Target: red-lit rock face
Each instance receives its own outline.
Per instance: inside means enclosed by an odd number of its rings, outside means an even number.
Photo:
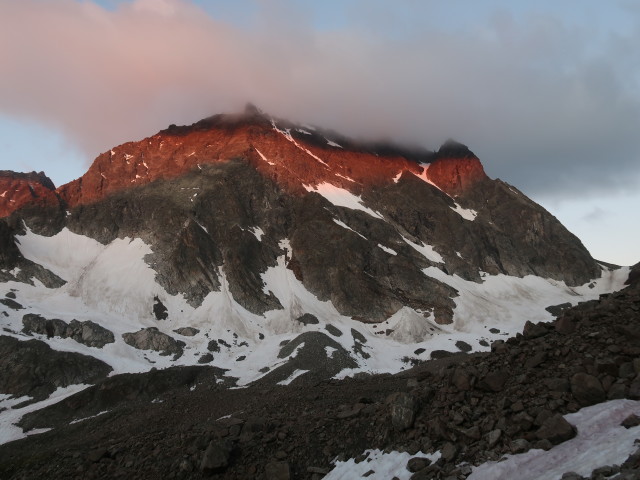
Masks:
[[[431,181],[448,194],[452,196],[459,195],[479,181],[487,178],[480,161],[475,157],[455,158],[440,158],[435,161],[429,166],[427,176]]]
[[[55,192],[55,187],[49,178],[42,173],[31,172],[26,174],[7,171],[0,171],[0,218],[10,215],[14,211],[28,204],[43,206],[52,206],[57,204],[59,200]]]
[[[399,155],[378,155],[362,148],[350,147],[340,148],[318,133],[310,132],[293,125],[283,126],[284,122],[275,123],[263,115],[246,113],[242,115],[219,115],[187,127],[172,127],[142,141],[123,144],[97,157],[87,172],[80,178],[60,187],[56,193],[70,207],[93,202],[115,192],[144,185],[156,180],[174,178],[201,165],[241,158],[250,162],[262,174],[272,179],[289,193],[306,194],[305,185],[315,185],[326,182],[348,189],[357,194],[366,186],[384,184],[392,181],[405,171],[421,175],[425,169],[416,162]],[[486,177],[479,161],[465,146],[446,144],[438,153],[427,174],[427,179],[449,194],[456,195],[479,180]],[[5,216],[29,202],[48,202],[56,199],[52,184],[47,187],[33,176],[29,180],[3,179],[7,187],[0,190],[0,194],[6,190],[5,197],[0,197],[0,216]]]
[[[84,176],[59,188],[58,193],[71,206],[92,202],[112,192],[146,184],[155,180],[173,178],[200,165],[242,158],[249,160],[261,173],[273,179],[286,190],[296,194],[306,192],[303,186],[329,182],[356,191],[367,185],[388,182],[404,170],[420,174],[422,167],[400,156],[380,157],[371,153],[344,149],[328,145],[324,147],[305,141],[302,134],[275,127],[264,119],[253,122],[240,122],[236,125],[213,126],[207,129],[193,129],[183,132],[181,128],[168,129],[142,141],[126,143],[100,155]]]

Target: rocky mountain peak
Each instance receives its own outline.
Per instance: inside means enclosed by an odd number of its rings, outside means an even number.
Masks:
[[[113,193],[143,186],[155,181],[175,178],[206,165],[242,158],[263,175],[276,181],[279,186],[292,193],[305,194],[313,186],[328,184],[347,189],[357,194],[366,186],[390,184],[405,173],[413,174],[437,186],[448,195],[459,195],[486,176],[479,160],[467,147],[452,140],[447,141],[436,153],[414,149],[358,143],[332,132],[271,117],[249,102],[242,112],[231,114],[218,114],[186,126],[172,125],[152,136],[139,141],[125,143],[99,155],[85,174],[80,178],[60,187],[54,192],[53,184],[42,174],[24,174],[20,181],[39,185],[48,192],[21,195],[20,200],[8,197],[0,199],[0,216],[6,216],[35,198],[46,196],[55,204],[56,194],[68,207],[95,202]],[[431,163],[427,173],[424,163]]]
[[[5,170],[0,170],[0,218],[7,216],[16,210],[30,204],[41,206],[57,204],[58,200],[55,190],[55,186],[49,177],[42,172],[37,172],[23,173]]]
[[[245,106],[244,110],[244,114],[248,116],[259,115],[263,115],[263,114],[262,110],[257,107],[257,106],[250,102],[248,102]]]
[[[465,145],[450,139],[445,142],[435,154],[433,163],[429,166],[428,173],[429,179],[444,191],[450,195],[455,196],[459,195],[471,188],[476,184],[488,178],[478,157]]]
[[[444,142],[436,153],[436,158],[477,158],[475,154],[465,145],[453,139],[449,139]]]

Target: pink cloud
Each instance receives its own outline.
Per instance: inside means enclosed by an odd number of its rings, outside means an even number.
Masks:
[[[452,33],[436,29],[416,29],[406,36],[385,32],[385,7],[365,24],[329,31],[315,30],[297,1],[260,2],[254,28],[246,29],[217,20],[188,0],[137,0],[118,4],[116,10],[106,10],[91,2],[25,0],[0,3],[0,113],[41,123],[61,132],[91,158],[115,145],[150,135],[172,123],[191,123],[214,113],[237,110],[250,100],[271,114],[331,127],[348,135],[383,136],[418,142],[434,147],[450,136],[468,143],[483,159],[491,176],[497,172],[517,183],[517,176],[543,190],[561,176],[547,173],[562,154],[571,175],[580,175],[593,185],[608,183],[597,167],[604,145],[617,145],[623,169],[632,169],[637,159],[635,120],[640,115],[640,102],[623,83],[615,60],[635,38],[618,38],[618,46],[606,45],[605,54],[591,59],[583,47],[592,30],[568,28],[560,21],[527,17],[518,22],[506,15],[469,31]],[[410,1],[396,8],[414,8]],[[618,175],[618,182],[634,176]]]

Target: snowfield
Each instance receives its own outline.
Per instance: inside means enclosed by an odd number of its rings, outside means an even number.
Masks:
[[[326,332],[327,324],[339,330],[343,335],[331,337],[353,356],[359,366],[338,373],[337,378],[364,372],[377,373],[395,373],[408,367],[407,358],[427,359],[433,350],[459,351],[455,342],[464,341],[475,351],[486,351],[493,340],[513,335],[521,330],[527,320],[534,322],[549,321],[554,317],[544,307],[567,302],[575,304],[621,288],[628,276],[628,267],[612,271],[603,267],[601,278],[579,287],[569,287],[562,282],[536,277],[484,276],[482,283],[471,282],[430,267],[423,270],[424,274],[454,287],[458,292],[452,325],[437,325],[431,312],[418,311],[405,306],[381,324],[363,324],[339,313],[330,301],[322,301],[306,289],[286,265],[291,249],[286,239],[279,243],[285,253],[262,276],[264,292],[272,292],[284,308],[259,315],[250,312],[236,302],[229,290],[223,267],[219,271],[221,290],[209,293],[198,308],[191,307],[182,295],[170,295],[155,280],[155,270],[143,260],[153,250],[140,239],[123,238],[104,245],[88,237],[76,234],[66,228],[52,237],[41,236],[29,231],[18,238],[20,250],[25,257],[45,267],[68,282],[61,288],[49,289],[36,280],[33,285],[11,281],[3,284],[1,293],[12,291],[24,309],[18,311],[7,309],[7,316],[0,316],[3,334],[26,340],[32,337],[22,333],[22,317],[30,312],[50,319],[92,321],[113,332],[116,341],[101,348],[89,347],[68,338],[33,336],[48,343],[53,349],[91,355],[114,367],[112,374],[143,372],[175,365],[196,365],[212,339],[221,339],[224,345],[211,364],[228,370],[227,375],[238,378],[238,386],[247,385],[263,376],[261,369],[278,366],[288,361],[277,357],[283,342],[309,331]],[[136,349],[125,343],[122,334],[153,326],[184,343],[184,354],[177,360],[154,351]],[[374,217],[380,214],[363,207],[359,197],[332,185],[325,184],[310,188],[337,205],[362,210]],[[8,426],[16,421],[16,412],[10,408],[0,414],[5,442],[16,437]],[[442,257],[429,245],[419,245],[404,240],[430,260],[442,262]],[[154,296],[167,307],[168,319],[158,321],[153,314]],[[315,315],[320,323],[305,325],[295,319],[306,313]],[[182,336],[173,331],[182,327],[193,327],[200,330],[195,336]],[[354,353],[355,341],[352,329],[365,338],[358,346],[370,356]],[[291,381],[308,372],[299,371],[286,380]],[[256,228],[251,231],[259,240],[264,232]],[[414,353],[419,348],[425,352],[418,356]],[[379,246],[392,255],[397,252]]]
[[[358,369],[343,372],[343,376],[361,372],[396,372],[406,368],[405,357],[415,357],[414,350],[425,348],[425,359],[432,350],[458,351],[455,343],[461,340],[471,345],[473,351],[485,351],[489,348],[478,343],[513,335],[521,330],[527,320],[535,323],[554,319],[545,307],[567,302],[573,304],[622,288],[630,269],[603,270],[601,278],[580,287],[569,287],[562,282],[533,276],[520,278],[503,275],[484,275],[482,283],[468,281],[434,267],[423,269],[424,274],[455,288],[460,294],[455,298],[454,321],[449,325],[436,325],[431,312],[421,312],[405,306],[381,324],[363,324],[339,313],[330,301],[322,301],[309,292],[286,265],[290,249],[287,239],[279,243],[286,253],[262,275],[265,293],[272,292],[284,308],[259,315],[250,312],[236,302],[229,290],[223,267],[219,272],[221,283],[220,291],[209,293],[198,308],[191,307],[181,295],[170,295],[155,280],[155,271],[143,259],[153,250],[140,239],[117,239],[107,245],[65,229],[51,237],[40,236],[28,230],[26,235],[18,237],[20,250],[25,257],[47,268],[69,283],[57,289],[46,288],[36,280],[34,286],[16,282],[4,283],[5,290],[13,290],[25,310],[8,312],[0,321],[7,334],[23,339],[29,338],[22,333],[22,316],[27,313],[41,314],[44,318],[91,320],[112,331],[117,341],[100,349],[83,345],[69,338],[44,338],[54,349],[88,354],[106,362],[114,368],[113,374],[148,371],[151,367],[165,368],[171,365],[193,365],[204,352],[210,339],[222,339],[231,346],[217,354],[213,364],[229,370],[228,375],[239,378],[240,386],[260,378],[260,368],[283,362],[277,356],[282,340],[289,340],[306,331],[325,332],[328,323],[343,332],[343,336],[333,338],[351,352],[355,341],[350,332],[353,328],[367,339],[363,347],[371,358],[356,357]],[[138,350],[124,343],[121,334],[152,326],[185,343],[184,355],[175,361],[156,352]],[[317,186],[316,191],[352,208],[362,208],[357,196],[336,187]],[[442,257],[429,245],[419,245],[405,239],[407,243],[432,261],[443,262]],[[153,314],[154,297],[158,297],[168,310],[168,320],[157,321]],[[304,313],[314,314],[320,321],[317,325],[305,325],[295,320]],[[201,331],[190,338],[173,331],[182,327],[194,327]],[[263,232],[257,228],[252,232],[259,238]],[[235,361],[241,355],[247,358],[241,362]],[[488,329],[498,329],[500,333],[491,333]],[[390,336],[382,333],[392,329]]]

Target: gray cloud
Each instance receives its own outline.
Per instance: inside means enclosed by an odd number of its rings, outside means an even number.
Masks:
[[[421,26],[433,2],[380,2],[352,3],[349,28],[313,29],[309,12],[292,1],[258,2],[258,16],[250,29],[223,23],[185,0],[137,0],[108,11],[90,2],[24,0],[20,2],[0,2],[0,112],[38,121],[59,130],[91,158],[117,144],[149,135],[171,123],[190,123],[217,112],[238,110],[248,99],[272,114],[332,128],[351,136],[390,137],[435,148],[449,136],[466,143],[480,156],[489,174],[515,184],[529,194],[563,197],[578,196],[611,189],[631,190],[640,183],[640,148],[636,139],[640,117],[640,13],[632,10],[637,28],[629,34],[609,35],[595,45],[590,28],[571,27],[554,17],[532,15],[517,19],[498,10],[491,20],[464,31]]]
[[[599,222],[607,217],[610,213],[599,207],[594,207],[588,214],[584,215],[581,219],[582,220],[589,223],[595,223]]]

